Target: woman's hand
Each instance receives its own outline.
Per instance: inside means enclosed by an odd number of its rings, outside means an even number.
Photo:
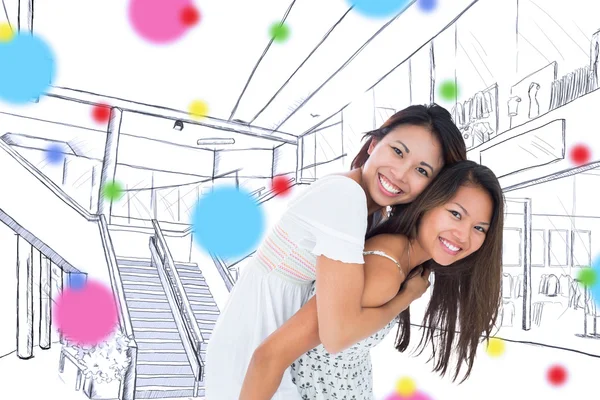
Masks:
[[[429,276],[431,271],[428,269],[424,269],[421,273],[417,273],[412,276],[409,275],[408,279],[404,282],[401,288],[401,293],[404,292],[408,295],[414,300],[416,300],[421,297],[430,286]]]

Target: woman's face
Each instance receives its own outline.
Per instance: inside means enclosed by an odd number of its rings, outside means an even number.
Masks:
[[[493,202],[489,194],[482,187],[462,186],[450,201],[425,213],[420,223],[417,238],[419,244],[432,259],[441,265],[449,265],[468,256],[478,250],[483,244],[490,225],[493,211]]]
[[[387,206],[410,203],[420,194],[439,172],[443,166],[443,162],[441,145],[429,129],[421,126],[411,125],[403,125],[394,129],[378,141],[372,141],[368,151],[369,156],[363,168],[363,182],[372,202],[380,206]]]

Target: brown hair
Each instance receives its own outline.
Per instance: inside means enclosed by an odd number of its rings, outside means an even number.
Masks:
[[[461,384],[470,376],[481,334],[487,341],[497,319],[501,298],[502,264],[502,242],[504,211],[504,199],[501,187],[496,177],[490,169],[471,161],[462,161],[444,168],[434,180],[415,201],[403,208],[401,213],[395,214],[368,233],[367,238],[382,233],[394,232],[405,235],[410,239],[416,238],[421,220],[425,213],[450,201],[460,187],[466,185],[480,187],[490,195],[493,203],[493,215],[484,242],[479,250],[449,266],[441,266],[431,259],[421,265],[431,269],[435,278],[432,288],[432,293],[423,321],[423,333],[419,345],[420,355],[430,341],[433,353],[429,361],[434,360],[434,370],[444,376],[447,371],[452,350],[456,352],[457,362],[453,380],[457,379],[463,362],[466,362],[468,368]],[[396,342],[396,349],[401,352],[405,351],[410,341],[410,312],[408,307],[401,315]]]
[[[442,155],[445,165],[449,165],[466,159],[466,147],[465,142],[459,130],[454,123],[450,113],[444,108],[434,103],[430,105],[412,105],[394,114],[379,128],[364,134],[363,139],[368,138],[351,163],[351,169],[360,168],[364,165],[369,157],[368,150],[373,140],[379,141],[390,132],[399,126],[404,125],[413,125],[425,127],[431,131],[434,136],[439,142],[442,148]],[[368,227],[376,226],[381,217],[378,212],[368,217]],[[392,207],[393,213],[399,206]],[[400,208],[405,207],[402,204]]]

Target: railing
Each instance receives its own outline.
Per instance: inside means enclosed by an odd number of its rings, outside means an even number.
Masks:
[[[104,215],[93,215],[82,207],[76,202],[57,185],[44,174],[2,140],[0,140],[0,149],[6,152],[33,176],[43,184],[58,198],[74,210],[86,220],[98,224],[101,241],[107,265],[112,288],[119,311],[119,325],[123,332],[130,340],[130,348],[127,354],[132,358],[122,383],[119,396],[120,400],[134,400],[134,395],[136,372],[137,348],[134,338],[133,330],[127,306],[112,244]],[[52,254],[43,254],[54,262],[59,265],[63,264],[52,257]]]
[[[136,187],[127,186],[127,182],[121,182],[124,186],[124,192],[122,198],[112,203],[111,212],[111,224],[117,224],[144,225],[146,221],[154,219],[163,222],[188,225],[190,220],[192,211],[199,198],[207,191],[211,191],[215,183],[225,180],[230,180],[239,188],[239,168],[216,176],[186,183],[152,187],[148,181],[148,186]]]
[[[115,298],[119,307],[119,321],[122,331],[129,340],[127,355],[131,360],[126,372],[120,388],[120,399],[134,400],[135,394],[135,385],[137,362],[137,345],[135,341],[133,329],[129,312],[124,293],[122,281],[118,267],[117,260],[105,216],[102,213],[99,217],[99,223],[100,233],[108,266],[111,284]]]
[[[158,221],[154,220],[152,222],[156,235],[150,238],[150,248],[160,276],[164,279],[166,284],[162,284],[168,297],[176,304],[172,304],[175,318],[179,329],[181,328],[185,331],[183,336],[189,340],[183,340],[196,381],[194,388],[194,397],[197,396],[199,382],[203,380],[204,366],[204,362],[200,356],[201,346],[204,340],[177,270],[174,261],[159,225]]]

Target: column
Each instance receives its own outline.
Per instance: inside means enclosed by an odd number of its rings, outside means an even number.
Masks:
[[[302,177],[302,172],[304,153],[304,138],[302,137],[298,137],[297,142],[297,157],[296,174],[296,178],[295,183],[300,185]]]
[[[33,246],[20,236],[18,236],[17,243],[17,352],[17,356],[22,359],[28,359],[33,357],[33,263],[34,251]]]
[[[121,109],[114,107],[111,110],[110,117],[108,125],[104,156],[100,177],[97,215],[105,214],[108,224],[111,220],[112,202],[105,200],[102,194],[102,189],[106,183],[114,181],[116,173],[118,146],[123,113]]]
[[[40,317],[39,328],[39,344],[40,348],[46,350],[51,348],[51,330],[52,322],[51,324],[52,313],[51,288],[52,286],[51,263],[50,259],[42,255],[41,257],[40,280],[40,308],[39,313]]]
[[[22,33],[27,32],[32,33],[33,29],[34,5],[34,0],[18,0],[17,30]]]
[[[522,330],[531,330],[532,310],[532,295],[533,291],[532,287],[531,260],[531,247],[532,225],[532,203],[531,199],[523,199],[523,210],[524,222],[523,237],[521,241],[521,253],[523,256],[523,274],[524,278],[523,283],[523,307]]]

